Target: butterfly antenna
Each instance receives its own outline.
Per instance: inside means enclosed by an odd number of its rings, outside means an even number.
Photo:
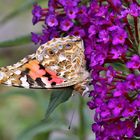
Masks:
[[[72,122],[74,117],[75,111],[77,109],[74,108],[72,114],[69,124],[68,128],[70,131],[72,124]],[[73,92],[71,99],[72,101],[75,100],[74,95],[74,94]],[[72,106],[74,107],[74,105]],[[74,102],[75,104],[75,101]]]
[[[71,128],[72,123],[74,116],[75,112],[75,108],[72,113],[71,119],[69,125],[68,129],[70,130]]]

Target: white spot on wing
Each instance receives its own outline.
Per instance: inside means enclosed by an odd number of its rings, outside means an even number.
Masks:
[[[23,63],[25,63],[29,60],[27,58],[23,58],[21,61]]]
[[[14,73],[17,75],[20,75],[21,73],[21,71],[20,70],[16,70]]]
[[[0,73],[0,80],[1,80],[5,77],[5,73],[1,72]]]
[[[42,81],[46,86],[44,87],[49,88],[51,87],[51,85],[46,77],[42,77],[41,79]]]
[[[25,88],[29,88],[29,82],[28,84],[26,74],[24,77],[20,78],[21,82],[22,82],[21,85],[22,86]]]
[[[7,86],[11,86],[12,85],[12,81],[13,80],[9,79],[5,82],[4,82]]]
[[[11,70],[14,68],[11,66],[7,66],[8,69]]]
[[[18,62],[19,63],[14,64],[14,68],[15,66],[16,68],[21,66],[22,64]]]
[[[28,56],[32,58],[35,57],[35,54],[31,54],[31,55]]]
[[[59,66],[55,65],[54,66],[50,66],[50,69],[55,70],[59,69]]]
[[[39,55],[38,58],[39,61],[42,61],[43,60],[43,56],[41,55]]]
[[[60,59],[57,61],[61,61],[60,62],[64,60],[67,60],[67,58],[63,55],[60,54],[58,59]]]

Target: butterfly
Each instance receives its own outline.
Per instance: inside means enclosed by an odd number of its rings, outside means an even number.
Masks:
[[[74,36],[65,36],[67,37],[58,38],[54,38],[46,43],[40,46],[36,51],[36,52],[31,55],[29,55],[21,60],[15,64],[9,66],[3,67],[0,68],[0,84],[4,84],[9,86],[13,86],[27,88],[47,88],[45,89],[61,88],[66,87],[73,86],[75,90],[82,94],[85,89],[85,86],[88,80],[89,74],[87,70],[86,69],[86,64],[84,52],[84,45],[83,41],[80,37]]]

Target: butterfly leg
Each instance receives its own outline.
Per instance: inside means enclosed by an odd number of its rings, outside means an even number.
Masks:
[[[90,81],[86,80],[82,82],[75,85],[74,86],[74,90],[81,94],[83,96],[85,96],[88,92],[89,94],[90,89],[89,91],[88,82]]]

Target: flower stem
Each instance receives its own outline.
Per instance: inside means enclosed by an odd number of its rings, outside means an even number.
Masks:
[[[137,42],[139,43],[139,39],[138,28],[138,21],[137,17],[134,17],[134,21],[135,29],[135,33]]]
[[[88,0],[84,0],[80,2],[84,5],[88,5],[86,4],[90,1]]]
[[[127,25],[126,26],[130,35],[132,43],[133,42],[135,42],[134,36],[132,31],[131,28],[131,27],[129,23],[127,18],[124,18],[124,21]]]
[[[79,130],[79,140],[86,140],[86,128],[85,124],[84,111],[84,101],[82,96],[80,96],[79,99],[79,121],[80,125]]]

